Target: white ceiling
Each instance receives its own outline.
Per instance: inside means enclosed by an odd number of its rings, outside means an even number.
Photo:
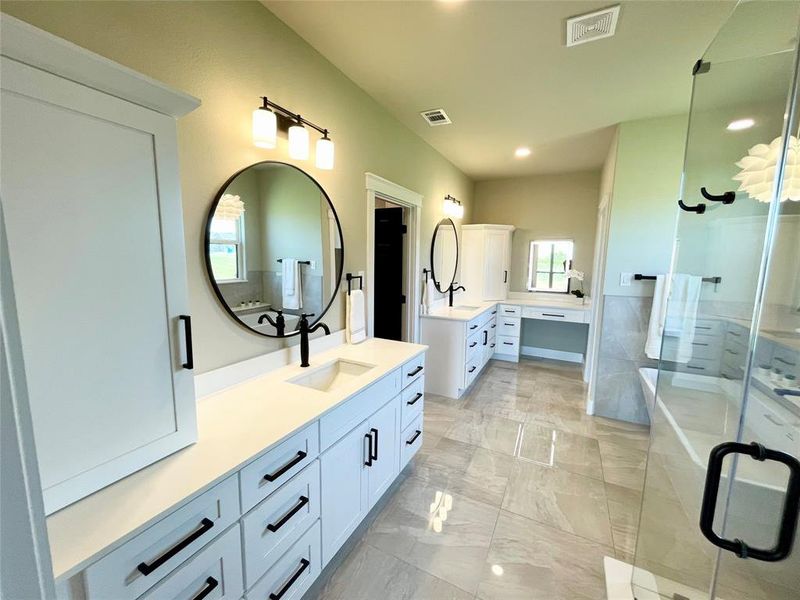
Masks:
[[[734,1],[623,1],[616,36],[569,48],[564,45],[566,18],[608,6],[609,2],[553,0],[549,1],[437,1],[397,2],[263,0],[263,4],[395,116],[475,180],[530,174],[561,172],[600,168],[617,122],[687,111],[691,87],[691,69],[733,8]],[[430,128],[419,114],[420,110],[444,108],[454,124]],[[514,148],[525,145],[533,150],[527,159],[514,159]]]

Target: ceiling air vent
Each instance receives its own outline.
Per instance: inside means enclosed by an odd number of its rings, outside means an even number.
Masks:
[[[448,116],[446,114],[443,109],[434,109],[430,110],[427,110],[420,113],[422,117],[426,120],[430,126],[434,126],[447,125],[452,123]]]
[[[566,28],[566,45],[569,47],[596,40],[613,36],[615,31],[621,6],[617,5],[606,9],[574,17],[567,19]]]

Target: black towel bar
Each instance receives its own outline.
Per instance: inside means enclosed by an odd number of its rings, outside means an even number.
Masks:
[[[637,273],[634,276],[634,280],[638,281],[643,280],[656,280],[657,277],[653,275],[645,275]],[[721,283],[721,276],[715,276],[713,277],[703,277],[702,281],[706,283],[710,283],[717,284]]]

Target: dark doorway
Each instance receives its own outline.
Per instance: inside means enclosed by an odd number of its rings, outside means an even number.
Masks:
[[[374,333],[375,337],[402,341],[403,315],[405,300],[403,292],[403,275],[404,235],[407,229],[403,222],[404,212],[403,207],[375,208],[375,243],[374,254],[375,264]]]

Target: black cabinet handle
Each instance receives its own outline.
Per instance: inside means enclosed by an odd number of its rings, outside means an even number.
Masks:
[[[484,338],[483,344],[484,346],[487,345],[488,341],[488,330],[483,330]]]
[[[213,591],[219,584],[218,580],[210,576],[206,579],[205,586],[192,600],[201,600]]]
[[[307,496],[300,496],[298,503],[293,507],[276,523],[267,525],[267,529],[272,532],[276,532],[283,526],[299,511],[310,501]]]
[[[730,349],[725,349],[725,353],[726,352],[733,355],[737,355],[740,353],[735,351],[734,351]]]
[[[491,313],[492,315],[496,315],[497,311],[498,310],[493,310]]]
[[[414,405],[417,401],[423,397],[423,393],[417,393],[413,400],[407,401],[407,405],[412,406],[410,405]]]
[[[704,214],[706,209],[706,205],[702,203],[697,204],[696,206],[692,206],[686,205],[683,201],[679,199],[678,204],[681,209],[687,212],[694,212],[698,214]]]
[[[492,348],[494,348],[496,345],[497,344],[493,343],[489,346]]]
[[[508,345],[512,346],[515,345],[511,342],[503,342],[504,345]]]
[[[421,365],[420,365],[411,372],[407,374],[408,377],[412,377],[416,375],[422,371],[424,367]]]
[[[496,323],[493,323],[491,326],[491,328],[496,328]]]
[[[553,317],[564,318],[565,316],[564,314],[550,313],[542,313],[543,316]]]
[[[476,370],[476,366],[472,366],[468,371],[470,373],[474,372]]]
[[[292,468],[301,462],[307,455],[307,453],[303,451],[298,451],[295,457],[273,473],[264,475],[263,479],[269,482],[273,482]]]
[[[292,586],[310,564],[309,560],[303,558],[300,562],[300,566],[295,572],[277,593],[270,593],[269,598],[271,600],[279,600]]]
[[[716,195],[709,193],[705,187],[701,187],[700,192],[704,198],[710,201],[718,201],[725,205],[731,204],[736,200],[736,195],[734,191],[727,191],[720,195]]]
[[[478,325],[477,325],[470,326],[469,330],[473,330],[478,328]]]
[[[379,433],[377,428],[371,428],[370,431],[374,436],[374,455],[370,457],[375,461],[379,460],[378,459],[379,441]]]
[[[186,361],[182,363],[182,367],[186,369],[193,369],[193,347],[192,340],[191,315],[179,315],[179,320],[183,321],[184,327],[186,350]]]
[[[421,430],[416,429],[415,433],[410,439],[406,441],[406,445],[412,445],[421,434]]]
[[[157,558],[151,563],[142,562],[137,566],[137,570],[145,576],[147,576],[157,569],[214,527],[214,523],[211,519],[203,518],[199,528]]]
[[[507,283],[508,270],[504,270],[504,283]]]
[[[367,458],[364,463],[364,465],[369,467],[373,466],[373,439],[371,433],[366,433],[364,437],[368,442]]]
[[[741,558],[750,558],[770,562],[782,560],[791,554],[798,518],[797,506],[800,501],[800,461],[788,454],[767,448],[755,442],[748,444],[733,442],[726,442],[715,447],[710,452],[700,516],[700,527],[703,534],[712,544],[736,554]],[[784,499],[779,532],[776,545],[770,549],[750,548],[745,541],[738,539],[730,540],[719,537],[713,530],[713,525],[724,457],[735,453],[745,454],[758,461],[770,460],[779,462],[788,467],[790,474]]]
[[[515,309],[504,309],[504,312],[507,313],[514,314],[516,312]]]
[[[773,358],[787,366],[797,366],[793,363],[782,358],[777,356]]]
[[[469,345],[469,348],[472,348],[476,346],[477,344],[477,342],[474,342]]]

